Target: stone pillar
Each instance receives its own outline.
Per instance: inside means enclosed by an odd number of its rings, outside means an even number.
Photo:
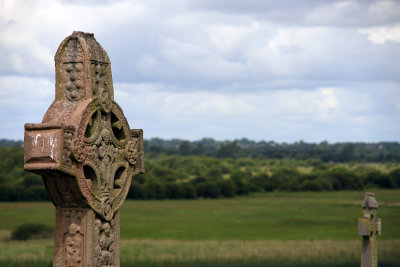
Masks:
[[[55,251],[53,266],[88,266],[119,267],[119,241],[120,235],[119,210],[128,192],[131,182],[132,176],[144,172],[143,147],[143,130],[131,130],[121,109],[114,100],[114,96],[110,62],[106,52],[95,39],[92,33],[74,32],[60,44],[55,56],[56,79],[55,98],[40,124],[25,124],[24,156],[24,168],[42,176],[48,192],[56,208]]]
[[[377,236],[381,234],[381,219],[377,217],[377,213],[378,205],[374,193],[367,192],[364,199],[362,204],[363,210],[363,217],[359,218],[358,225],[358,234],[362,236],[362,246],[361,267],[376,267],[378,262],[377,247]]]

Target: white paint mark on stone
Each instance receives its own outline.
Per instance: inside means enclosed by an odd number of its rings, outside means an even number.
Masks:
[[[37,141],[40,136],[41,138],[41,134],[37,134],[34,140],[34,146],[37,146]]]
[[[50,151],[51,155],[50,156],[53,161],[54,159],[54,151],[56,146],[56,142],[57,140],[55,137],[54,140],[52,136],[50,136],[50,142],[49,140],[50,147]]]

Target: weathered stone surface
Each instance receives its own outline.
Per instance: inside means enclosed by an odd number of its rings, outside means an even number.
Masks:
[[[362,236],[362,246],[361,267],[368,267],[377,266],[378,257],[377,252],[377,236],[381,234],[381,219],[376,217],[377,213],[378,205],[374,193],[367,192],[364,199],[362,204],[363,210],[363,217],[359,218],[358,225],[358,234]]]
[[[144,172],[143,149],[143,130],[130,130],[128,123],[121,109],[113,99],[114,95],[110,61],[106,52],[95,39],[92,33],[74,32],[61,43],[55,56],[56,78],[56,90],[55,99],[44,116],[41,124],[25,124],[25,169],[41,175],[53,202],[56,207],[56,222],[54,266],[119,266],[119,210],[129,190],[132,176]]]

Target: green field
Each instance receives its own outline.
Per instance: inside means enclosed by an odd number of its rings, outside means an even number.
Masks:
[[[150,201],[126,201],[121,210],[121,266],[209,266],[257,266],[269,263],[273,266],[295,266],[296,262],[303,266],[352,266],[359,264],[360,238],[357,234],[357,219],[363,214],[360,206],[364,192],[340,191],[319,193],[304,192],[290,193],[262,193],[249,196],[229,199],[168,200]],[[22,222],[35,222],[50,225],[54,225],[54,209],[51,203],[35,202],[0,203],[0,210],[2,214],[0,218],[0,266],[26,266],[27,261],[36,262],[40,266],[51,261],[53,250],[51,240],[34,240],[26,242],[9,241],[7,237],[12,229]],[[382,219],[382,234],[379,238],[379,258],[380,266],[395,266],[400,259],[400,190],[389,190],[375,189],[375,193],[379,204],[378,216]]]

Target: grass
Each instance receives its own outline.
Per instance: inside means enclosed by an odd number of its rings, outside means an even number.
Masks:
[[[266,263],[270,266],[311,266],[334,266],[345,266],[358,265],[360,254],[360,241],[311,240],[296,240],[289,241],[275,240],[253,241],[220,241],[212,240],[194,241],[138,239],[121,240],[121,266],[233,266],[262,266]],[[26,242],[4,241],[0,244],[0,266],[23,266],[22,263],[41,264],[32,266],[41,266],[50,265],[53,253],[53,240],[38,240]],[[400,245],[400,240],[384,240],[379,242],[379,254],[381,266],[391,266],[400,261],[399,249]]]
[[[359,266],[361,238],[357,235],[357,219],[363,214],[360,206],[364,192],[339,191],[335,192],[313,193],[309,192],[283,193],[279,192],[258,194],[230,199],[203,199],[187,201],[179,200],[144,201],[126,201],[121,210],[121,266],[214,266],[308,266]],[[9,232],[17,226],[15,222],[54,224],[54,209],[51,203],[0,203],[0,266],[50,266],[53,253],[53,241],[48,239],[20,242],[8,240]],[[379,205],[378,215],[382,220],[382,234],[378,239],[379,259],[379,266],[399,266],[400,258],[400,190],[385,190],[377,189],[371,191],[375,192]]]
[[[357,221],[362,212],[360,205],[364,195],[364,192],[340,192],[314,193],[300,192],[298,193],[281,193],[261,194],[250,197],[240,197],[232,199],[181,201],[129,201],[125,203],[121,211],[121,237],[128,238],[174,239],[185,240],[324,240],[328,239],[337,240],[351,240],[358,239],[357,232]],[[378,213],[383,222],[383,234],[381,239],[400,239],[400,190],[375,190],[380,206]]]
[[[252,196],[223,199],[176,200],[150,201],[126,201],[121,210],[121,239],[166,239],[189,240],[333,240],[357,240],[357,221],[363,212],[360,206],[364,192],[340,191],[336,192],[313,193],[309,192],[256,194]],[[41,223],[52,226],[54,222],[54,208],[51,203],[0,203],[0,208],[2,215],[0,219],[0,230],[11,230],[16,228],[15,222],[34,223]],[[400,239],[400,190],[374,190],[379,204],[378,216],[382,219],[382,240]]]

